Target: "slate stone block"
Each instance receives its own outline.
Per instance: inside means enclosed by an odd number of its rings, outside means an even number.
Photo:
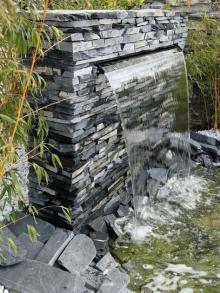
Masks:
[[[88,223],[88,226],[92,228],[94,231],[98,232],[102,232],[106,233],[107,231],[106,223],[105,222],[103,218],[104,217],[99,216],[101,217],[98,217],[92,221]]]
[[[94,243],[97,251],[97,255],[100,256],[102,256],[106,254],[107,253],[107,249],[108,241],[109,237],[108,237],[107,233],[99,232],[93,232],[89,234]]]
[[[119,265],[112,256],[109,252],[96,264],[96,266],[99,270],[103,272],[103,274],[108,274],[108,273]]]
[[[51,237],[55,230],[55,227],[51,224],[41,219],[36,217],[36,220],[30,215],[25,216],[25,214],[21,212],[17,212],[16,217],[18,219],[23,218],[23,219],[18,221],[14,224],[11,224],[9,227],[15,236],[18,236],[23,233],[27,233],[27,225],[31,225],[35,227],[36,230],[40,236],[39,239],[41,242],[45,242]],[[25,218],[22,217],[26,216],[25,217]]]
[[[7,227],[5,228],[4,228],[0,235],[0,253],[2,256],[0,259],[0,266],[6,267],[9,266],[17,264],[24,261],[26,259],[27,251],[25,248],[25,247],[14,235]],[[14,251],[9,247],[8,243],[8,240],[9,238],[15,243],[17,250],[18,251]]]
[[[69,271],[76,274],[80,274],[81,272],[85,271],[95,257],[96,255],[96,250],[95,246],[93,242],[90,238],[83,234],[78,234],[80,235],[75,236],[61,255],[58,260],[59,263]]]
[[[130,281],[130,280],[129,276],[125,273],[121,272],[120,270],[116,268],[117,269],[113,269],[106,277],[97,292],[100,293],[108,293],[119,292],[127,286]]]
[[[19,264],[5,268],[0,268],[0,283],[1,283],[10,290],[12,290],[24,293],[53,293],[66,293],[73,292],[82,293],[86,292],[85,283],[80,277],[61,270],[57,268],[52,267],[40,262],[33,260],[27,260]]]
[[[42,248],[44,244],[42,242],[38,241],[36,241],[32,242],[29,237],[28,234],[24,233],[21,233],[17,238],[24,246],[26,248],[27,252],[27,258],[30,259],[34,260],[37,256]]]
[[[71,240],[73,238],[73,234],[69,231],[68,231],[61,229],[58,228],[47,242],[43,248],[40,252],[36,259],[37,260],[41,262],[53,265],[54,263],[65,248]],[[52,264],[51,262],[52,260]]]
[[[102,273],[100,271],[93,267],[89,266],[85,271],[80,274],[80,276],[85,282],[87,284],[92,288],[96,290],[99,288],[102,283],[104,279],[104,277]]]

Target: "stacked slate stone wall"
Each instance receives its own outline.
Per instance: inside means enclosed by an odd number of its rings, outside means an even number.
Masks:
[[[48,52],[43,61],[38,64],[38,70],[47,82],[47,86],[39,97],[39,107],[54,103],[43,112],[49,127],[48,142],[54,145],[55,151],[59,156],[63,165],[63,169],[54,168],[49,154],[45,155],[44,161],[39,159],[38,163],[45,167],[49,175],[49,185],[44,183],[39,187],[33,170],[30,171],[30,178],[29,195],[30,201],[40,208],[47,206],[54,206],[40,211],[41,216],[60,225],[67,224],[61,210],[54,205],[63,205],[71,208],[72,216],[72,224],[74,228],[103,212],[103,209],[107,202],[124,188],[129,172],[127,155],[121,126],[114,95],[101,69],[101,63],[158,50],[178,46],[181,50],[184,46],[187,33],[187,17],[182,13],[170,11],[154,10],[129,11],[51,11],[48,15],[47,23],[63,30],[65,40]]]

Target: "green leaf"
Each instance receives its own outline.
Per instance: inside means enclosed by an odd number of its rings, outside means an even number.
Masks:
[[[30,225],[27,225],[27,229],[29,237],[32,242],[37,241],[40,235],[39,235],[34,226]]]
[[[13,251],[13,252],[17,252],[17,247],[13,240],[14,239],[8,238],[7,237],[7,242],[9,249]]]

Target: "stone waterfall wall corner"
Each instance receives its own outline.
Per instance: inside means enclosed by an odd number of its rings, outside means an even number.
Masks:
[[[183,50],[187,33],[187,15],[178,12],[147,9],[149,10],[128,11],[49,11],[47,23],[61,29],[64,34],[64,41],[52,49],[38,65],[38,70],[47,81],[47,85],[39,99],[39,105],[43,106],[54,103],[43,112],[49,127],[48,142],[54,145],[63,165],[63,170],[53,168],[49,154],[44,161],[39,159],[40,163],[45,167],[49,175],[49,184],[38,185],[33,170],[30,170],[29,182],[29,200],[39,208],[54,205],[63,205],[69,207],[72,213],[72,227],[77,228],[83,223],[102,212],[106,203],[124,187],[128,174],[128,161],[120,121],[114,96],[110,87],[104,75],[100,70],[100,63],[145,53],[177,46]],[[42,210],[41,216],[59,225],[67,225],[66,220],[59,208],[55,207]]]

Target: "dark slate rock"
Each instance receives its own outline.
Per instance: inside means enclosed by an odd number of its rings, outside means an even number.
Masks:
[[[93,288],[91,289],[97,290],[103,282],[104,278],[103,274],[98,270],[96,268],[89,266],[85,271],[80,274],[80,276],[85,282],[87,286]]]
[[[119,265],[112,256],[109,252],[96,264],[96,266],[97,268],[105,274],[106,274],[115,268]]]
[[[28,215],[23,219],[16,222],[16,223],[9,226],[10,229],[16,237],[23,233],[27,233],[27,225],[33,225],[40,236],[39,239],[41,242],[45,242],[51,237],[55,230],[55,227],[51,224],[43,220],[36,217],[35,219],[30,215]],[[16,218],[19,219],[25,216],[25,214],[21,212],[17,212]]]
[[[120,205],[117,211],[117,215],[120,217],[126,217],[129,213],[129,207],[128,206]]]
[[[116,212],[120,204],[120,196],[118,195],[114,196],[113,197],[106,205],[104,209],[104,215],[108,215],[113,213]]]
[[[53,265],[54,263],[65,248],[71,240],[73,238],[73,234],[69,231],[68,231],[61,229],[58,228],[47,242],[43,248],[40,252],[36,259],[37,260],[48,264]]]
[[[102,256],[106,254],[107,252],[108,241],[109,237],[108,237],[107,233],[99,232],[93,232],[89,234],[94,243],[97,251],[97,255],[100,256]]]
[[[117,219],[115,215],[113,214],[105,216],[105,220],[109,229],[110,229],[110,232],[113,232],[116,236],[120,236],[121,233],[120,232],[115,225],[115,220]]]
[[[78,234],[80,235],[75,236],[61,255],[58,260],[59,264],[60,264],[69,271],[73,273],[79,274],[84,271],[85,271],[95,257],[96,255],[96,250],[95,246],[93,242],[90,238],[83,234]]]
[[[73,292],[82,293],[86,292],[84,285],[84,281],[78,276],[69,273],[34,260],[27,260],[19,264],[6,268],[0,268],[0,283],[2,284],[10,290],[13,290],[24,293],[53,293],[66,293]]]
[[[9,266],[17,264],[24,261],[25,260],[27,255],[27,251],[25,247],[14,235],[6,226],[6,229],[5,227],[0,235],[0,255],[2,256],[0,259],[0,266],[6,267]],[[8,239],[10,238],[15,243],[17,250],[15,253],[8,245]]]
[[[107,275],[97,292],[100,293],[108,293],[119,292],[127,286],[130,281],[130,280],[129,276],[125,273],[121,272],[119,269],[115,268]]]
[[[203,151],[204,151],[210,155],[213,159],[213,160],[217,161],[220,156],[220,150],[216,147],[215,146],[203,143],[200,143]]]
[[[17,239],[23,244],[27,251],[27,258],[30,259],[35,260],[37,256],[42,248],[44,244],[42,242],[38,241],[36,241],[32,242],[29,237],[28,234],[24,233],[23,233],[19,235]]]
[[[94,231],[98,232],[102,232],[106,233],[107,231],[106,223],[105,222],[103,218],[104,217],[99,216],[101,217],[98,217],[92,221],[88,223],[88,226],[92,228]]]
[[[198,142],[207,144],[215,146],[219,146],[220,148],[220,141],[212,137],[196,132],[191,132],[190,135],[190,137],[194,140]]]

